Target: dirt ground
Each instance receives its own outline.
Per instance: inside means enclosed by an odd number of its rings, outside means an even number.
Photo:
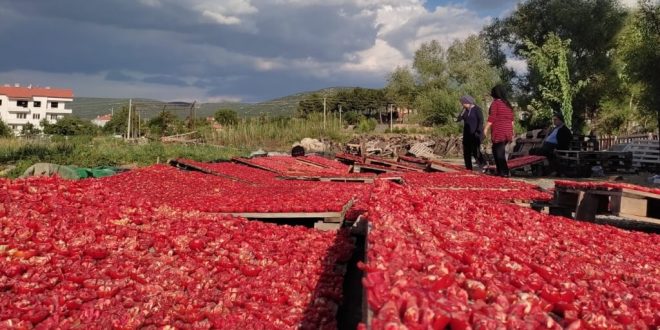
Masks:
[[[609,173],[602,177],[583,178],[551,177],[546,176],[542,177],[516,176],[512,177],[512,179],[520,180],[532,184],[537,185],[543,189],[547,189],[554,188],[554,181],[557,180],[582,181],[610,181],[633,184],[653,188],[660,188],[660,184],[655,184],[649,181],[648,179],[657,173],[641,172],[635,174],[617,174]],[[463,165],[463,159],[453,158],[449,159],[443,159],[443,161],[458,165]]]

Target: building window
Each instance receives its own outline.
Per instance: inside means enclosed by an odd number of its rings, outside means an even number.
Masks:
[[[37,108],[40,107],[41,107],[41,101],[34,101],[33,104],[33,106]]]
[[[58,102],[51,102],[51,108],[58,108],[59,105]]]
[[[58,116],[53,114],[51,114],[50,117],[51,120],[57,120],[58,118]]]
[[[27,118],[27,114],[25,113],[20,113],[16,114],[17,118],[18,119],[25,119]]]
[[[0,100],[0,107],[2,104],[2,100]]]
[[[40,119],[40,114],[33,114],[33,119]]]
[[[28,101],[26,100],[18,100],[17,102],[17,106],[20,107],[22,107],[27,108],[28,106]]]

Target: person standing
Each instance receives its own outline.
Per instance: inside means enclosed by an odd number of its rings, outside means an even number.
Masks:
[[[489,129],[491,129],[492,150],[498,176],[510,176],[509,170],[506,159],[505,150],[507,144],[513,141],[513,122],[514,118],[511,104],[507,99],[505,90],[500,84],[491,89],[491,96],[493,100],[489,109],[489,115],[488,120],[484,128],[484,136],[487,135]]]
[[[477,106],[474,98],[468,95],[465,95],[460,98],[460,102],[463,108],[462,112],[458,116],[457,121],[463,121],[463,155],[466,169],[473,170],[472,161],[473,156],[477,162],[478,166],[483,167],[485,162],[480,150],[480,146],[483,139],[483,114],[481,108]]]

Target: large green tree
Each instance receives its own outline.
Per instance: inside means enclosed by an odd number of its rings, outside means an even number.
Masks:
[[[553,31],[561,40],[572,40],[567,57],[567,63],[570,70],[570,76],[577,81],[586,81],[590,82],[573,99],[575,125],[580,127],[585,114],[591,115],[599,106],[600,101],[617,82],[616,72],[612,68],[611,52],[615,46],[616,37],[626,17],[626,13],[617,0],[529,0],[521,3],[511,15],[501,20],[496,20],[486,28],[482,34],[487,40],[491,63],[500,67],[505,72],[506,52],[510,51],[515,56],[526,58],[524,53],[530,50],[528,41],[535,45],[542,45],[547,35]],[[531,68],[525,76],[516,80],[523,103],[540,96],[542,92],[540,88],[543,79],[537,71]]]
[[[570,127],[572,126],[573,110],[572,102],[574,97],[581,88],[585,85],[585,81],[572,81],[570,75],[567,58],[571,40],[563,40],[554,33],[549,33],[544,43],[540,47],[527,40],[526,44],[529,50],[522,53],[527,57],[530,65],[534,71],[538,73],[542,80],[538,87],[540,92],[539,98],[533,100],[532,105],[536,110],[534,114],[538,117],[548,122],[553,111],[561,111],[565,119],[565,123]]]
[[[483,39],[477,36],[471,36],[464,40],[454,42],[446,50],[436,41],[425,43],[415,52],[412,68],[397,68],[389,77],[386,89],[388,98],[401,107],[411,105],[420,113],[422,122],[428,125],[447,125],[451,126],[460,107],[458,100],[461,95],[466,94],[473,95],[481,106],[485,105],[484,97],[499,80],[499,74],[496,68],[490,65]]]
[[[643,114],[657,117],[657,127],[660,127],[660,76],[658,66],[660,62],[660,4],[647,0],[640,0],[639,7],[633,15],[630,22],[623,31],[618,50],[625,63],[624,72],[631,81],[640,84],[639,104]]]

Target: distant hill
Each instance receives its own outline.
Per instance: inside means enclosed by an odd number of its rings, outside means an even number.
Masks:
[[[231,109],[237,112],[239,116],[248,117],[254,117],[263,114],[267,114],[274,117],[279,116],[291,116],[295,114],[299,101],[314,93],[324,94],[331,94],[339,90],[349,88],[347,87],[334,87],[308,92],[303,92],[267,101],[256,103],[224,102],[216,103],[203,103],[198,105],[196,112],[196,117],[204,117],[211,116],[220,108]],[[118,111],[124,107],[128,107],[129,99],[111,98],[76,97],[70,105],[74,115],[84,119],[90,120],[95,118],[100,115],[108,114],[114,111]],[[145,118],[150,118],[154,116],[159,112],[163,110],[167,110],[172,112],[183,118],[189,115],[191,104],[183,102],[164,102],[156,100],[146,99],[133,99],[132,101],[135,106]]]

